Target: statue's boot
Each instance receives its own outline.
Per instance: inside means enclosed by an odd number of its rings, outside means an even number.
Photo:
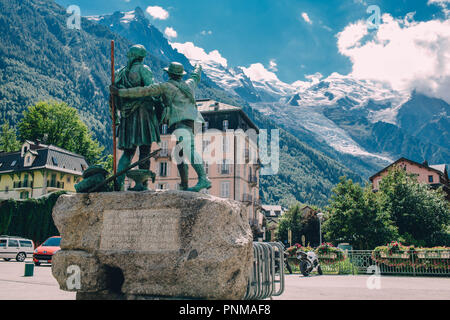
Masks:
[[[187,164],[182,163],[182,164],[177,165],[178,170],[180,175],[181,181],[180,186],[180,190],[184,191],[188,190],[188,183],[189,179],[188,177],[189,171],[188,171],[189,169]]]
[[[196,186],[192,188],[188,188],[187,191],[195,192],[199,192],[204,189],[210,189],[212,186],[211,182],[206,175],[204,168],[202,164],[192,164],[192,166],[196,172],[198,176],[198,182]]]

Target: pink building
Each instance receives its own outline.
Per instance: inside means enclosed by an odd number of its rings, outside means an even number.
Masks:
[[[218,197],[227,198],[242,202],[247,206],[248,217],[256,239],[262,239],[264,232],[263,228],[264,216],[260,210],[259,181],[260,162],[258,154],[257,135],[259,129],[248,117],[241,108],[207,99],[197,101],[198,108],[205,120],[202,132],[196,135],[197,153],[202,154],[206,172],[212,183],[212,188],[205,192]],[[149,184],[151,189],[162,190],[179,190],[180,179],[176,163],[172,158],[172,153],[176,144],[176,139],[166,124],[161,127],[161,143],[159,148],[163,149],[157,159],[151,161],[151,169],[156,175],[156,180],[154,185]],[[189,165],[189,187],[194,186],[197,181],[197,176],[194,170]],[[133,161],[138,161],[138,150]],[[126,188],[130,186],[131,181],[126,181]],[[246,135],[245,132],[253,132],[255,135]],[[155,150],[159,147],[154,144],[151,150]],[[216,150],[212,153],[215,158],[211,160],[211,150]],[[122,154],[119,150],[118,157]]]
[[[447,169],[445,164],[437,165],[428,165],[428,162],[426,160],[423,164],[404,158],[400,158],[400,159],[380,171],[371,177],[370,178],[372,185],[373,190],[376,191],[379,189],[379,185],[382,178],[388,174],[389,169],[395,166],[396,167],[402,168],[408,172],[408,173],[416,175],[419,182],[427,184],[434,188],[442,187],[447,194],[447,198],[449,201],[450,191],[450,186],[448,174]]]

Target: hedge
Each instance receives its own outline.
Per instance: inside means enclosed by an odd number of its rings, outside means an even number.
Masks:
[[[67,192],[61,191],[62,192],[51,193],[49,196],[37,199],[17,200],[10,199],[0,202],[0,235],[18,236],[33,240],[36,245],[41,243],[50,237],[60,235],[53,221],[52,214],[52,210],[59,196]]]

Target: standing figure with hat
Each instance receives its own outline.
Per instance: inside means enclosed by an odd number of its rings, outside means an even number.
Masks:
[[[117,133],[118,139],[118,149],[123,150],[123,154],[119,161],[118,167],[118,171],[125,169],[130,165],[138,147],[140,160],[148,156],[151,151],[151,146],[153,142],[160,143],[160,138],[159,123],[157,115],[157,109],[161,107],[161,101],[152,97],[119,97],[115,96],[117,109],[120,113],[120,117],[115,117],[119,120]],[[116,72],[115,88],[126,89],[148,86],[154,83],[153,74],[149,67],[142,63],[147,54],[145,47],[141,45],[134,45],[129,50],[127,54],[128,61],[127,65]],[[139,166],[139,169],[146,170],[150,170],[150,159]],[[117,178],[119,188],[123,189],[125,174]]]
[[[188,187],[188,165],[183,161],[178,167],[181,179],[180,189],[199,193],[203,189],[211,189],[211,183],[206,175],[203,163],[202,158],[195,150],[194,128],[195,124],[204,124],[204,119],[196,107],[195,94],[195,90],[200,81],[202,69],[201,66],[196,66],[195,69],[188,80],[182,81],[184,75],[186,75],[182,64],[173,61],[169,67],[164,69],[168,73],[169,81],[144,87],[138,87],[130,89],[111,88],[111,93],[123,98],[161,97],[165,107],[163,119],[167,122],[168,126],[171,130],[183,129],[183,132],[188,132],[190,140],[189,150],[190,158],[189,160],[198,177],[198,182],[196,186],[191,188]],[[183,141],[179,138],[178,145]]]

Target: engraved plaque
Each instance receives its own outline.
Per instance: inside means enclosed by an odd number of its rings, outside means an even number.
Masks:
[[[107,210],[104,212],[103,225],[101,236],[100,250],[160,251],[177,250],[180,248],[179,227],[180,211],[173,209],[160,209],[156,210],[150,209],[144,209],[142,210]]]

